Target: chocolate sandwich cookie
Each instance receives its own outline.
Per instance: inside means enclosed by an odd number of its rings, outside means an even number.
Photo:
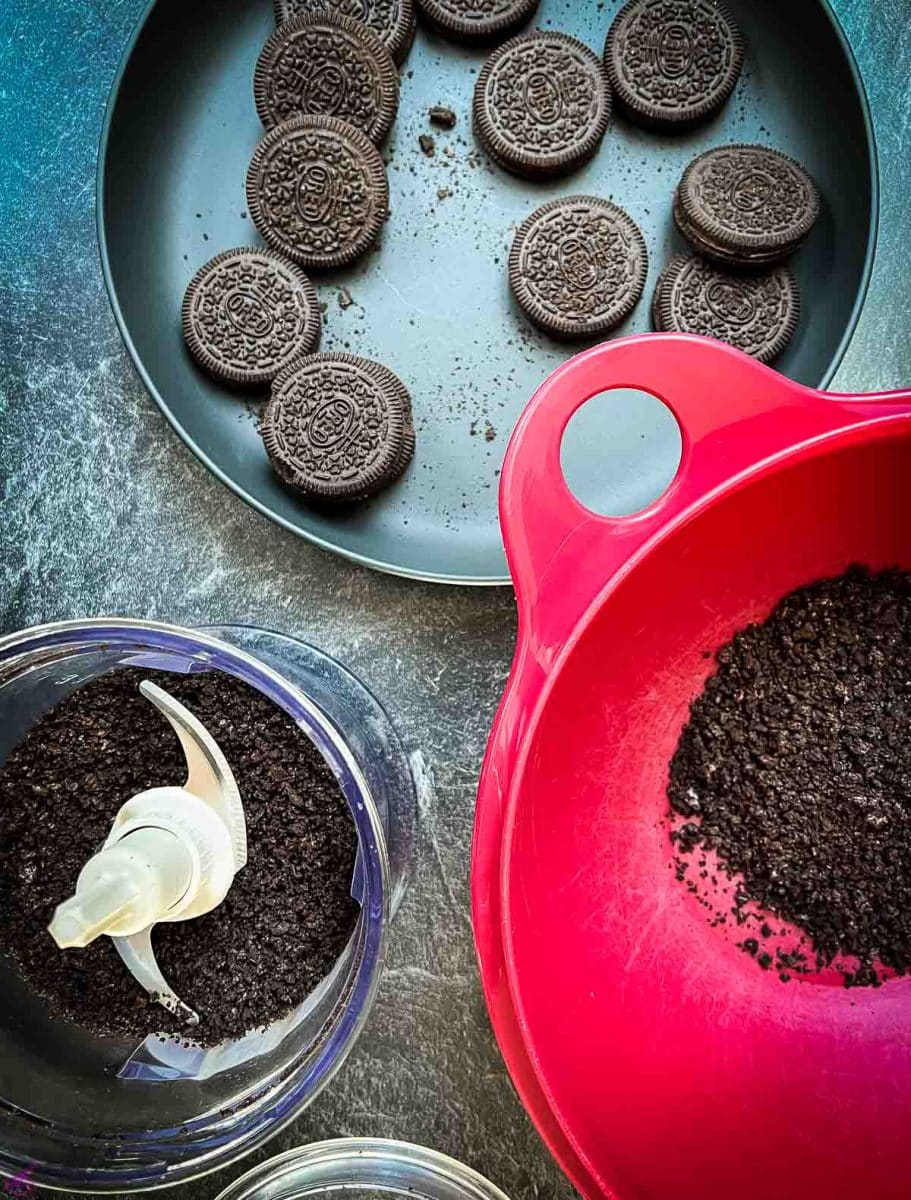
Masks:
[[[288,366],[276,377],[262,423],[262,437],[273,468],[284,481],[299,490],[311,503],[348,503],[367,498],[389,485],[403,473],[414,453],[415,443],[410,398],[405,387],[391,370],[376,362],[342,353],[322,353],[302,358]]]
[[[275,21],[279,26],[293,18],[307,14],[330,12],[357,20],[370,28],[386,46],[395,62],[400,65],[407,54],[413,40],[416,28],[416,19],[413,0],[274,0]]]
[[[663,294],[663,288],[667,271],[667,267],[659,276],[655,286],[650,307],[650,315],[652,327],[656,332],[664,332],[661,316],[661,301]]]
[[[369,28],[350,18],[327,12],[300,16],[283,24],[265,43],[254,72],[253,90],[257,112],[267,129],[297,114],[333,116],[348,122],[378,144],[386,137],[396,116],[399,99],[399,76],[389,51]]]
[[[714,0],[631,0],[618,13],[608,33],[603,56],[615,98],[630,119],[647,126],[670,130],[689,127],[711,116],[727,102],[741,72],[744,54],[742,37],[726,7]]]
[[[288,362],[317,348],[321,331],[321,317],[316,292],[303,271],[289,260],[269,249],[243,247],[223,252],[204,265],[192,279],[185,293],[182,309],[183,336],[195,361],[217,380],[240,386],[267,385]]]
[[[639,228],[627,213],[607,200],[584,195],[561,198],[544,204],[523,221],[516,234],[509,258],[508,275],[511,288],[519,306],[536,325],[561,338],[584,338],[604,333],[623,321],[641,297],[646,278],[648,261],[645,243]]]
[[[478,136],[491,157],[509,172],[532,178],[551,177],[568,173],[585,163],[596,151],[609,126],[611,110],[610,90],[603,62],[586,45],[563,33],[538,32],[514,38],[490,54],[479,75],[474,93],[473,116]]]
[[[820,195],[812,178],[798,162],[777,150],[757,145],[731,145],[710,150],[698,156],[686,169],[674,197],[674,217],[678,228],[699,252],[722,263],[744,266],[758,266],[783,260],[799,246],[813,227],[820,209]]]
[[[497,40],[516,31],[528,22],[537,9],[539,0],[417,0],[418,7],[429,25],[439,33],[454,40],[469,42],[484,42]]]
[[[798,323],[800,311],[799,290],[795,279],[788,265],[778,265],[759,273],[728,271],[696,255],[681,255],[672,260],[659,279],[655,297],[656,326],[660,331],[700,334],[716,338],[740,349],[764,363],[771,362],[788,344]]]
[[[247,206],[256,229],[269,244],[305,267],[332,268],[351,262],[365,252],[376,239],[388,214],[388,186],[384,164],[375,146],[363,133],[335,117],[301,116],[291,118],[268,132],[256,148],[246,178]]]

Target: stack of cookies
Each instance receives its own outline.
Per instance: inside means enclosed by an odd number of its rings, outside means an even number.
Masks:
[[[410,399],[404,386],[385,366],[352,356],[316,353],[322,329],[317,294],[304,271],[336,268],[353,262],[374,244],[388,215],[388,180],[378,148],[391,129],[399,107],[399,63],[413,40],[415,21],[411,0],[376,0],[371,5],[341,0],[330,11],[309,0],[276,0],[277,29],[265,43],[255,67],[253,89],[256,110],[267,132],[254,151],[246,179],[247,209],[267,248],[240,248],[220,254],[199,270],[186,291],[183,308],[184,337],[196,361],[220,381],[244,387],[272,386],[262,425],[263,444],[278,475],[311,503],[333,504],[363,500],[388,486],[404,472],[414,453],[415,441]],[[348,14],[354,8],[364,20]]]
[[[676,256],[658,279],[652,306],[653,324],[658,331],[697,333],[719,338],[765,362],[771,362],[788,344],[799,320],[800,302],[796,280],[785,260],[800,246],[814,225],[820,209],[820,197],[814,181],[799,163],[774,149],[752,145],[731,145],[710,150],[698,156],[686,169],[674,196],[673,213],[676,225],[697,253]]]

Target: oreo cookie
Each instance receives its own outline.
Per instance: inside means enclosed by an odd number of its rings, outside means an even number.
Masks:
[[[743,266],[759,266],[781,261],[795,251],[811,231],[820,210],[820,193],[808,172],[794,159],[768,147],[740,144],[716,148],[699,155],[686,169],[676,191],[673,212],[679,230],[700,253],[721,263]]]
[[[627,317],[642,295],[648,268],[647,248],[638,226],[623,209],[599,197],[581,195],[562,198],[544,204],[523,221],[516,234],[509,257],[508,275],[510,286],[519,306],[534,324],[560,338],[586,338],[609,331]]]
[[[194,276],[185,293],[182,309],[182,333],[193,359],[215,379],[237,386],[267,385],[289,361],[315,350],[321,334],[321,317],[316,292],[304,272],[292,262],[268,249],[243,247],[221,253],[204,265]]]
[[[479,74],[474,95],[473,114],[476,131],[487,152],[504,169],[529,178],[545,178],[565,174],[583,165],[597,150],[610,124],[611,96],[605,68],[598,56],[579,40],[558,32],[538,32],[513,38],[491,54]]]
[[[496,40],[514,32],[529,21],[537,9],[539,0],[417,0],[418,6],[429,26],[442,35],[457,41],[479,43]]]
[[[337,15],[349,17],[362,23],[377,35],[389,51],[394,61],[399,65],[403,62],[412,43],[416,29],[416,20],[413,0],[274,0],[275,22],[279,26],[297,17],[307,14],[332,12]]]
[[[664,332],[661,315],[661,302],[663,294],[663,287],[667,268],[660,274],[655,286],[650,307],[650,315],[652,327],[655,331]]]
[[[616,15],[605,44],[604,57],[610,83],[618,103],[630,119],[644,126],[669,130],[688,128],[708,118],[718,111],[731,95],[742,69],[744,53],[742,38],[728,10],[715,0],[631,0]]]
[[[399,84],[397,69],[387,48],[365,25],[346,17],[324,12],[297,17],[282,25],[266,42],[255,67],[253,86],[255,105],[263,125],[268,129],[297,114],[334,116],[363,131],[374,143],[381,143],[391,128],[398,110]]]
[[[654,325],[659,331],[701,334],[726,342],[765,363],[771,362],[788,344],[798,324],[800,312],[799,289],[790,267],[782,264],[761,272],[730,272],[693,254],[678,256],[666,267],[657,284],[653,308]]]
[[[256,229],[270,245],[305,267],[332,268],[347,264],[363,254],[377,238],[388,213],[388,186],[384,164],[375,146],[363,133],[335,117],[301,116],[291,118],[268,132],[256,148],[246,178],[247,207]]]
[[[276,376],[260,430],[271,463],[279,477],[313,503],[338,504],[360,501],[384,489],[402,474],[413,456],[415,441],[410,398],[404,385],[391,370],[379,363],[343,353],[320,353],[296,360]]]

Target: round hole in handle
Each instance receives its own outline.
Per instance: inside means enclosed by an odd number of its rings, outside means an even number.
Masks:
[[[561,465],[567,486],[578,501],[595,514],[618,517],[639,513],[662,495],[676,475],[681,460],[682,438],[678,422],[669,408],[652,394],[639,389],[615,388],[595,394],[577,410],[566,426],[561,444]]]

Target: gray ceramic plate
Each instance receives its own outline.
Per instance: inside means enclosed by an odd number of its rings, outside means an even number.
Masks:
[[[651,261],[646,296],[618,334],[647,330],[649,301],[656,275],[679,244],[670,216],[672,190],[685,164],[703,148],[731,141],[763,141],[791,153],[809,168],[821,187],[825,203],[818,227],[794,261],[805,307],[799,332],[777,366],[796,380],[824,386],[836,367],[860,309],[871,265],[877,210],[875,154],[866,100],[850,51],[828,8],[817,0],[728,0],[747,40],[746,70],[732,100],[718,120],[680,137],[655,136],[616,119],[596,159],[575,175],[547,185],[522,183],[491,166],[477,147],[470,126],[470,98],[483,53],[452,46],[421,30],[404,68],[400,115],[387,149],[393,211],[378,249],[354,267],[315,278],[328,313],[323,348],[351,350],[386,362],[404,379],[413,396],[418,435],[417,457],[404,480],[381,497],[344,515],[330,516],[310,510],[272,475],[257,432],[254,406],[209,381],[191,364],[181,342],[179,314],[183,292],[194,271],[217,251],[257,240],[245,210],[244,181],[248,160],[261,132],[250,91],[254,62],[273,25],[271,0],[225,0],[216,4],[158,0],[145,13],[113,86],[99,155],[98,218],[103,267],[121,332],[143,378],[168,420],[195,454],[235,492],[281,525],[361,563],[407,576],[460,583],[508,583],[497,518],[498,469],[512,425],[537,384],[573,350],[530,329],[511,302],[504,267],[515,224],[545,199],[576,191],[605,194],[626,208],[644,230]],[[677,427],[633,395],[602,413],[566,450],[577,471],[597,487],[603,511],[633,512],[659,492],[677,454]],[[619,1],[542,0],[535,24],[576,34],[599,51]],[[459,114],[454,132],[436,132],[436,156],[422,155],[417,137],[428,131],[427,107],[442,101]],[[337,300],[343,286],[355,301],[343,309]]]

